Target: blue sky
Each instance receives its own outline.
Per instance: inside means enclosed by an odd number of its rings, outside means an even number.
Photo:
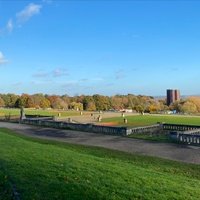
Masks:
[[[200,1],[194,1],[104,1],[74,1],[38,0],[34,1],[22,0],[0,0],[0,93],[26,93],[65,94],[74,95],[99,93],[104,95],[125,94],[129,93],[151,95],[165,95],[166,88],[179,88],[184,95],[200,94],[200,20]]]

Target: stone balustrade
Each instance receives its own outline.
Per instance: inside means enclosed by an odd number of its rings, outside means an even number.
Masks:
[[[184,125],[178,124],[156,123],[158,124],[148,126],[140,127],[129,128],[125,127],[117,127],[105,126],[90,124],[83,124],[67,122],[60,121],[56,121],[51,117],[46,117],[42,118],[27,118],[22,121],[22,123],[32,125],[48,127],[73,130],[86,132],[101,133],[110,135],[125,136],[132,134],[137,134],[150,133],[148,134],[157,133],[161,133],[166,134],[167,131],[169,133],[171,138],[179,142],[183,143],[192,144],[196,144],[200,145],[200,126]]]
[[[157,124],[148,126],[138,127],[131,128],[127,129],[127,135],[134,134],[147,133],[151,134],[152,133],[157,133],[163,130],[163,124],[159,124],[159,123]]]
[[[192,125],[175,124],[173,124],[163,123],[163,130],[176,131],[187,131],[191,130],[200,129],[200,126]]]
[[[24,119],[22,123],[31,125],[42,126],[46,127],[57,128],[73,130],[87,132],[102,133],[106,134],[113,135],[125,136],[127,133],[127,128],[125,127],[118,127],[102,126],[90,124],[82,124],[66,122],[49,120],[42,119]]]

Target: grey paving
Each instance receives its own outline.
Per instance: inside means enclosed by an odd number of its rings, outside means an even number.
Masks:
[[[15,131],[20,134],[38,138],[54,140],[70,143],[102,147],[123,151],[131,153],[135,153],[169,159],[179,161],[190,163],[200,164],[200,149],[199,147],[183,145],[174,144],[166,143],[157,143],[141,140],[123,137],[117,136],[106,135],[94,133],[80,132],[78,131],[64,130],[49,128],[44,128],[26,125],[10,123],[0,122],[0,127],[8,128]]]

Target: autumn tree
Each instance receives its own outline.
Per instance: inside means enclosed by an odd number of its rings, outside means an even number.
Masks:
[[[186,101],[181,108],[181,111],[184,113],[189,113],[187,114],[193,113],[197,113],[198,110],[196,104],[192,103],[194,102]]]
[[[104,96],[96,94],[97,95],[93,95],[93,97],[95,104],[97,110],[108,110],[112,107],[110,105],[110,101],[109,97]]]
[[[39,107],[45,109],[45,108],[49,108],[50,106],[50,101],[48,99],[44,97],[44,98],[41,99],[39,105]]]
[[[4,101],[5,105],[5,107],[10,107],[11,108],[15,107],[16,102],[19,97],[19,96],[14,94],[8,93],[10,94],[5,94],[1,95],[1,97]]]
[[[5,107],[5,105],[4,101],[0,96],[0,107]]]
[[[26,108],[28,107],[28,100],[30,96],[29,94],[22,94],[21,97],[20,96],[22,106]]]
[[[196,105],[197,111],[200,112],[200,97],[197,97],[194,96],[190,97],[186,100]]]
[[[92,96],[85,96],[83,100],[83,109],[89,111],[95,111],[96,110],[96,106],[94,100]]]
[[[124,107],[122,99],[120,96],[112,96],[110,100],[111,104],[111,107],[116,110],[120,110],[125,108]]]
[[[82,103],[72,102],[69,104],[69,108],[75,110],[79,111],[83,110],[83,104]]]
[[[67,109],[68,107],[68,105],[60,96],[54,95],[50,96],[47,96],[47,98],[50,102],[50,106],[54,109]]]

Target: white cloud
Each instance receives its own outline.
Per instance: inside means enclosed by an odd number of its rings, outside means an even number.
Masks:
[[[48,72],[40,71],[38,72],[34,74],[33,73],[33,77],[40,78],[45,78],[49,76],[49,73]]]
[[[42,0],[43,4],[44,3],[50,4],[53,3],[53,0]]]
[[[115,72],[115,77],[117,80],[125,78],[125,73],[123,69],[119,69],[119,70]]]
[[[40,11],[42,7],[42,5],[32,3],[27,6],[20,12],[16,14],[17,20],[17,22],[21,24],[22,23],[26,22],[27,21],[33,16],[40,13]]]
[[[91,81],[104,81],[104,79],[100,77],[95,77],[97,78],[92,78]]]
[[[6,60],[2,52],[0,52],[0,65],[8,62],[8,60]]]
[[[69,74],[66,69],[58,68],[57,68],[53,70],[48,72],[49,71],[46,71],[40,70],[34,74],[33,73],[33,77],[38,78],[46,78],[55,77],[55,78],[57,77],[68,76]]]
[[[13,22],[11,18],[7,23],[6,28],[6,29],[10,34],[12,32],[14,25],[13,27]]]
[[[67,76],[68,74],[67,70],[65,69],[58,68],[56,69],[52,72],[54,77],[56,77]]]

